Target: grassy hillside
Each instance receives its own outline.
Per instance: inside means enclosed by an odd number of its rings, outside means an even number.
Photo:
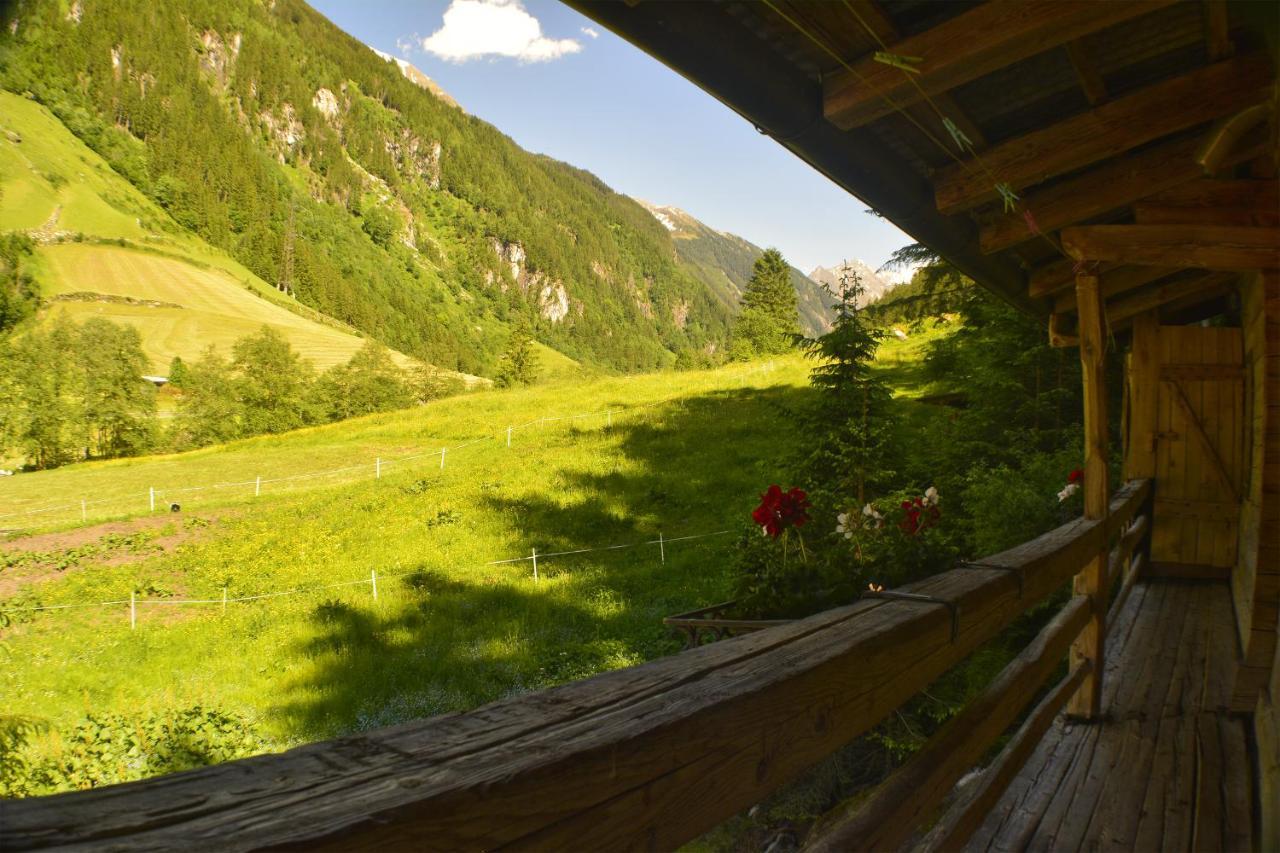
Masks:
[[[472,373],[491,373],[515,320],[532,320],[537,339],[586,364],[617,370],[653,369],[724,341],[731,313],[676,256],[666,230],[638,205],[580,169],[523,151],[498,130],[432,95],[298,0],[152,3],[141,0],[81,0],[72,8],[57,0],[26,0],[0,9],[0,88],[30,93],[152,203],[184,228],[233,257],[260,279],[296,295],[298,301],[432,364]],[[39,228],[57,208],[28,197],[48,176],[21,173],[27,166],[15,161],[12,227]],[[117,232],[150,231],[147,212],[90,210],[91,199],[66,213],[68,223],[95,217]]]
[[[0,609],[117,600],[139,590],[138,629],[130,630],[128,606],[9,613],[0,637],[12,665],[0,669],[6,714],[37,718],[66,734],[87,713],[136,715],[198,705],[241,716],[271,747],[453,710],[675,651],[660,617],[725,596],[727,536],[668,544],[664,563],[653,546],[540,559],[536,584],[529,561],[488,565],[538,549],[542,554],[741,528],[764,487],[777,478],[789,440],[759,426],[806,392],[803,364],[795,358],[704,372],[601,379],[576,386],[473,394],[420,408],[180,455],[91,463],[6,480],[0,514],[65,502],[77,505],[72,513],[27,517],[51,530],[6,542],[0,578]],[[333,476],[265,483],[256,498],[253,485],[183,492],[181,487],[286,476],[356,465]],[[115,522],[79,525],[79,498],[124,500],[92,511],[113,513]],[[219,606],[224,588],[232,599],[350,581],[350,586]],[[148,512],[147,489],[182,504],[181,513]],[[478,440],[449,454],[443,471],[437,454],[405,461],[405,456]],[[611,410],[615,414],[529,424],[534,419]],[[376,603],[368,581],[372,569],[381,575]],[[214,605],[167,605],[175,599],[210,600]],[[59,739],[46,735],[41,749],[59,751]],[[507,424],[525,424],[506,447]],[[374,458],[388,460],[374,479]]]
[[[346,361],[364,342],[355,332],[284,296],[233,260],[184,230],[67,130],[46,108],[11,93],[0,91],[0,231],[25,231],[41,242],[36,254],[36,275],[47,314],[62,312],[77,320],[96,315],[138,327],[153,371],[163,374],[174,355],[190,360],[212,344],[226,356],[235,340],[268,325],[281,332],[295,349],[321,369]],[[414,361],[398,353],[395,359],[404,366]]]

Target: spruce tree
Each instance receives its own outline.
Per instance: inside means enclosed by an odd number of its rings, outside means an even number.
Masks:
[[[753,271],[742,299],[742,308],[733,328],[730,353],[734,359],[748,359],[756,356],[781,354],[791,348],[799,335],[799,319],[796,293],[791,282],[788,264],[777,249],[771,248],[763,253],[753,266]]]
[[[821,337],[801,341],[806,356],[819,362],[811,372],[810,383],[818,393],[814,407],[804,415],[808,436],[800,466],[816,500],[828,506],[839,506],[855,499],[860,507],[892,482],[893,443],[897,432],[896,416],[891,405],[892,392],[888,384],[874,373],[871,365],[884,332],[870,325],[863,305],[864,289],[859,274],[849,269],[842,277],[837,290],[828,289],[837,299],[832,329]]]

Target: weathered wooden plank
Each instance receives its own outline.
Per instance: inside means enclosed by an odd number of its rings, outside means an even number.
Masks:
[[[1258,54],[1226,60],[1156,84],[1054,124],[989,148],[982,156],[986,168],[976,169],[966,162],[941,169],[935,181],[936,207],[943,214],[953,214],[999,198],[990,174],[1018,190],[1123,153],[1147,143],[1265,101],[1273,76],[1269,61]]]
[[[1112,326],[1116,326],[1139,314],[1172,305],[1183,299],[1191,299],[1196,301],[1207,300],[1218,291],[1214,289],[1223,285],[1233,274],[1225,273],[1210,273],[1172,279],[1110,302],[1107,307]]]
[[[1101,518],[1106,514],[1108,505],[1107,460],[1107,402],[1105,382],[1105,339],[1099,279],[1095,274],[1081,272],[1077,277],[1077,292],[1084,409],[1084,510],[1086,518]],[[1107,551],[1105,545],[1072,581],[1075,594],[1089,596],[1093,601],[1093,616],[1072,647],[1071,658],[1073,669],[1086,659],[1093,662],[1093,670],[1069,705],[1070,713],[1090,718],[1100,716],[1105,655],[1105,638]]]
[[[1061,233],[1062,248],[1076,260],[1108,261],[1162,267],[1185,267],[1224,271],[1243,271],[1280,266],[1280,228],[1195,225],[1097,225],[1065,227]]]
[[[1105,101],[1109,95],[1106,84],[1098,70],[1096,64],[1082,41],[1077,39],[1066,43],[1065,48],[1070,62],[1081,85],[1082,90],[1091,106],[1096,106]]]
[[[1097,553],[1147,497],[1151,483],[1143,481],[1118,490],[1107,520],[1083,519],[984,561],[1026,568],[1023,595],[1007,573],[954,570],[904,588],[956,603],[959,615],[956,636],[948,608],[904,601],[865,601],[782,626],[557,688],[493,703],[473,712],[422,721],[191,772],[96,790],[0,804],[0,847],[106,844],[117,850],[174,847],[237,849],[293,845],[313,849],[389,848],[468,849],[514,845],[603,849],[642,842],[659,849],[679,845],[749,805],[869,727],[1065,581],[1086,558]]]
[[[946,91],[997,69],[1111,25],[1167,5],[1167,0],[1154,0],[1101,7],[1096,4],[1053,0],[1032,5],[1014,0],[992,0],[924,32],[891,45],[892,53],[923,58],[914,82],[896,68],[877,62],[871,56],[853,65],[853,71],[841,70],[824,81],[824,117],[835,125],[847,131],[922,100],[921,90],[931,95]]]
[[[987,687],[867,799],[844,814],[834,816],[825,821],[806,842],[807,850],[836,852],[851,849],[896,849],[905,843],[965,773],[973,767],[1008,726],[1014,722],[1060,662],[1073,641],[1092,616],[1093,601],[1084,595],[1073,598],[1019,655],[1013,659]]]
[[[1040,701],[997,757],[965,796],[951,807],[922,841],[920,848],[927,850],[958,850],[977,828],[1037,747],[1059,711],[1079,688],[1092,664],[1085,662],[1082,666],[1073,670]]]

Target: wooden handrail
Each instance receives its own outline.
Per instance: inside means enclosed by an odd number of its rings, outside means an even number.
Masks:
[[[1022,570],[1023,588],[1009,571],[955,569],[906,586],[906,590],[946,601],[955,607],[954,635],[950,609],[901,600],[868,600],[624,670],[493,703],[468,713],[443,716],[225,764],[97,790],[0,803],[0,849],[107,843],[115,850],[185,847],[241,850],[286,846],[314,849],[488,849],[502,846],[582,848],[675,847],[754,803],[863,732],[1010,624],[1017,616],[1055,591],[1125,525],[1149,495],[1150,481],[1132,481],[1116,492],[1107,518],[1077,520],[982,562]]]
[[[917,847],[922,850],[935,851],[960,850],[982,823],[986,815],[995,805],[1031,755],[1058,713],[1079,687],[1093,665],[1086,660],[1053,688],[1029,715],[1005,747],[977,781],[948,810]]]
[[[848,850],[897,850],[905,844],[918,826],[939,805],[963,775],[972,768],[1033,699],[1046,679],[1053,673],[1075,639],[1092,616],[1092,598],[1076,595],[1018,656],[1014,658],[977,698],[966,706],[851,814],[830,820],[805,847],[813,853],[835,853]]]

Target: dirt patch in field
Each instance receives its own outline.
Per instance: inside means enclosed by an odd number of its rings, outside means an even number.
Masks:
[[[92,566],[115,566],[138,562],[154,556],[171,553],[182,545],[209,538],[230,513],[225,511],[184,515],[150,516],[0,541],[0,598],[12,595],[23,585],[42,583]]]

